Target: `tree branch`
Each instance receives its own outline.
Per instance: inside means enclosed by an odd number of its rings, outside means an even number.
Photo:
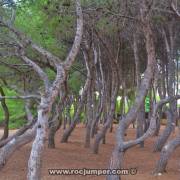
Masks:
[[[80,0],[77,0],[76,2],[76,6],[77,22],[77,27],[76,34],[73,45],[67,57],[65,63],[64,61],[64,66],[65,70],[69,70],[69,69],[74,61],[76,56],[77,56],[80,46],[82,38],[83,32],[83,15],[81,7]]]
[[[17,29],[5,22],[0,18],[0,25],[5,27],[7,28],[16,35],[17,39],[22,43],[23,47],[24,48],[25,48],[29,45],[31,45],[32,48],[38,52],[47,59],[52,66],[56,67],[55,65],[56,63],[60,63],[61,62],[60,58],[59,58],[48,51],[46,50],[42,47],[38,45],[33,42],[32,41],[32,40],[26,37],[25,36],[22,32],[18,31]]]
[[[153,111],[152,117],[151,117],[149,129],[147,131],[144,135],[134,140],[129,140],[131,141],[124,142],[125,149],[127,149],[140,143],[146,139],[150,136],[152,136],[154,133],[156,129],[156,119],[157,113],[159,109],[159,108],[163,108],[161,107],[166,104],[175,100],[180,99],[180,95],[177,95],[173,97],[169,97],[167,98],[162,100],[155,105]]]
[[[172,1],[171,6],[171,8],[176,15],[179,19],[180,21],[180,13],[177,8],[176,8],[174,3]]]
[[[33,68],[35,72],[37,72],[40,77],[43,81],[45,86],[45,90],[48,91],[49,89],[49,85],[50,85],[48,76],[47,75],[41,68],[40,66],[39,66],[27,57],[24,55],[24,51],[23,53],[20,54],[22,55],[19,55],[21,59]]]
[[[27,95],[25,96],[0,96],[0,100],[5,99],[40,99],[40,96],[36,95]]]

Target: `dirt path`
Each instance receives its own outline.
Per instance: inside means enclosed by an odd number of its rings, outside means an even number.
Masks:
[[[60,144],[60,139],[61,133],[59,132],[56,137],[56,149],[52,150],[47,148],[47,144],[45,149],[43,159],[42,176],[42,180],[97,180],[101,180],[105,179],[105,176],[50,176],[48,173],[48,169],[53,168],[57,169],[78,168],[106,169],[114,144],[114,133],[108,133],[107,140],[107,144],[101,146],[99,155],[95,155],[91,153],[90,149],[85,149],[83,145],[84,137],[85,132],[83,127],[77,127],[75,131],[72,135],[68,144]],[[123,180],[180,180],[180,166],[177,164],[180,163],[180,148],[178,148],[171,158],[168,165],[167,173],[161,176],[155,177],[151,175],[151,173],[159,157],[159,153],[152,153],[152,146],[156,138],[150,138],[145,144],[145,148],[141,149],[139,147],[135,147],[127,152],[124,166],[127,168],[137,168],[138,171],[136,175],[132,176],[132,175],[123,176]],[[7,164],[5,168],[0,172],[0,180],[25,180],[27,171],[27,162],[32,144],[28,144],[15,152],[11,159]],[[128,133],[128,138],[133,138],[135,133],[133,129],[130,129]]]

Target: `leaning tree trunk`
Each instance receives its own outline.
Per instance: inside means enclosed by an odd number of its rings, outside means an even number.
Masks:
[[[107,53],[107,59],[109,66],[110,64],[110,69],[108,69],[107,74],[109,74],[109,76],[107,75],[108,79],[109,77],[108,85],[107,83],[105,84],[110,86],[105,88],[109,90],[109,96],[107,96],[105,97],[110,99],[110,101],[107,115],[107,119],[104,121],[104,125],[101,131],[97,134],[96,135],[95,140],[93,146],[93,153],[97,154],[99,149],[99,145],[102,139],[104,143],[105,141],[105,136],[107,131],[110,127],[113,120],[115,110],[116,102],[116,98],[118,93],[119,85],[119,80],[117,63],[115,60],[115,58],[112,53],[109,49],[107,44],[105,40],[101,37],[99,33],[96,31],[97,38],[100,40],[104,48],[106,49]]]
[[[1,103],[4,113],[4,124],[3,122],[4,126],[4,133],[1,139],[2,140],[6,139],[8,137],[9,133],[9,126],[8,128],[9,124],[9,111],[5,101],[5,99],[0,99]],[[1,96],[5,96],[5,94],[2,87],[0,87],[0,92]]]
[[[117,81],[114,80],[114,82],[112,86],[113,91],[111,99],[110,103],[111,102],[109,111],[107,117],[107,119],[101,131],[96,135],[93,147],[93,153],[96,154],[97,154],[99,150],[99,146],[100,142],[103,138],[105,138],[106,133],[111,124],[113,120],[115,109],[116,99],[118,91],[118,87],[116,86],[118,86]],[[116,79],[115,76],[114,79]]]
[[[77,124],[77,123],[79,120],[81,113],[81,112],[83,108],[87,93],[87,91],[89,87],[90,83],[90,79],[88,77],[85,84],[85,85],[83,89],[83,91],[80,99],[78,105],[77,110],[74,116],[73,120],[71,124],[65,131],[62,137],[61,142],[62,143],[67,143],[69,138],[71,134],[75,128]]]
[[[53,149],[54,147],[55,149],[55,135],[57,131],[58,131],[61,126],[62,122],[62,118],[61,120],[59,119],[63,117],[62,116],[63,112],[62,114],[64,107],[64,103],[66,99],[67,95],[66,97],[66,92],[61,91],[62,93],[61,92],[61,97],[59,101],[55,106],[55,112],[53,114],[51,119],[49,123],[50,127],[49,126],[48,142],[48,147]]]
[[[168,77],[167,79],[168,83],[167,90],[168,96],[173,97],[175,94],[175,73],[176,67],[174,59],[175,59],[174,51],[175,41],[176,34],[173,29],[174,21],[172,21],[172,22],[168,24],[168,27],[169,41],[168,40],[167,34],[163,28],[163,30],[162,32],[165,44],[167,55],[168,63],[167,67]],[[173,118],[173,122],[176,122],[177,116],[177,102],[175,99],[174,101],[170,103],[170,109],[172,112]]]
[[[95,103],[93,99],[94,99],[93,95],[94,96],[93,92],[94,92],[93,88],[94,84],[93,85],[93,80],[92,78],[90,87],[88,91],[87,104],[87,109],[86,107],[87,113],[86,112],[87,118],[87,124],[86,128],[85,141],[85,148],[89,148],[90,147],[91,139],[91,128],[94,117],[94,109]]]
[[[86,41],[85,44],[85,50],[83,52],[85,62],[87,71],[87,75],[89,79],[90,77],[90,84],[87,93],[87,106],[86,110],[87,122],[86,126],[85,143],[85,147],[88,148],[90,147],[91,135],[91,127],[94,116],[94,105],[95,107],[94,98],[94,87],[95,69],[93,61],[92,56],[91,50],[88,45]],[[97,58],[98,57],[94,54],[95,57],[93,58]]]
[[[28,143],[32,141],[34,137],[35,137],[37,124],[35,124],[32,129],[28,129],[28,130],[24,132],[25,133],[19,136],[15,136],[5,145],[0,149],[0,169],[2,169],[6,164],[8,160],[15,151],[19,148]]]
[[[67,74],[71,67],[79,51],[83,33],[83,15],[80,0],[75,1],[76,6],[77,24],[76,33],[75,37],[74,42],[70,51],[66,58],[66,60],[62,62],[57,56],[55,56],[48,51],[37,45],[27,38],[20,32],[10,25],[2,20],[0,20],[4,27],[8,28],[16,37],[18,39],[17,42],[16,56],[20,58],[24,62],[28,65],[37,73],[39,77],[43,82],[44,85],[41,96],[41,102],[38,108],[38,114],[37,127],[35,139],[33,143],[31,152],[28,164],[28,177],[27,175],[28,180],[39,180],[40,178],[41,171],[40,171],[42,155],[47,128],[49,116],[50,112],[51,114],[52,107],[59,93],[66,78]],[[27,56],[26,52],[26,48],[30,46],[34,50],[47,59],[49,64],[56,68],[56,76],[53,82],[54,83],[50,83],[48,75],[44,72],[42,68]]]
[[[92,84],[91,75],[90,69],[88,61],[88,55],[86,51],[83,51],[84,58],[86,63],[87,72],[88,72],[87,78],[84,86],[83,91],[81,95],[81,97],[78,103],[76,112],[75,113],[72,123],[70,125],[65,131],[62,137],[61,142],[62,143],[67,143],[69,138],[71,134],[75,128],[79,120],[81,114],[82,108],[83,110],[84,103],[86,99],[87,94],[89,90],[90,89]]]
[[[61,124],[60,120],[59,119],[60,115],[58,114],[61,112],[57,112],[57,115],[56,113],[52,119],[51,120],[53,121],[49,124],[51,124],[49,129],[48,140],[48,148],[54,149],[55,147],[55,135],[59,128],[60,128]]]
[[[146,39],[146,43],[147,57],[148,61],[147,68],[144,74],[144,78],[141,83],[140,87],[136,96],[134,104],[126,116],[121,122],[117,130],[117,136],[116,143],[117,143],[113,152],[113,154],[110,161],[109,169],[114,170],[112,169],[117,169],[122,168],[122,164],[123,154],[122,152],[124,152],[128,149],[124,146],[126,145],[124,141],[124,135],[126,130],[133,121],[137,114],[144,101],[151,84],[154,74],[156,61],[155,50],[154,42],[153,38],[153,34],[150,23],[150,19],[149,14],[147,14],[148,9],[146,4],[144,0],[141,4],[140,10],[141,14],[141,18],[143,22],[143,26],[144,34]],[[106,177],[109,180],[119,180],[119,176],[117,175],[111,175]],[[120,160],[116,164],[117,161],[120,157]]]
[[[93,117],[93,104],[94,106],[92,99],[93,98],[92,95],[93,95],[91,90],[90,89],[88,94],[87,101],[87,114],[86,112],[87,120],[86,130],[85,139],[85,148],[89,148],[90,147],[90,143],[91,135],[90,137],[91,133],[91,128]]]
[[[136,68],[136,77],[137,87],[137,91],[140,87],[141,80],[140,65],[140,60],[138,54],[138,45],[137,41],[138,42],[137,36],[138,35],[134,34],[134,41],[133,46],[134,56]],[[136,137],[138,138],[142,136],[144,132],[143,127],[144,129],[143,124],[145,124],[145,118],[144,116],[145,112],[144,108],[144,104],[143,102],[142,106],[139,111],[137,115],[136,122],[137,120],[137,128]],[[140,145],[140,147],[144,147],[144,143],[143,141]]]
[[[154,173],[156,174],[165,172],[167,165],[168,161],[170,157],[174,151],[174,150],[180,146],[180,135],[179,133],[178,137],[177,137],[174,139],[168,142],[163,148],[160,155],[160,158],[155,168],[155,169]]]
[[[94,135],[97,134],[97,130],[98,126],[97,128],[99,120],[101,117],[103,109],[103,103],[102,105],[103,101],[102,103],[102,97],[99,98],[99,103],[97,107],[95,116],[92,122],[91,129],[91,138],[94,138]]]
[[[0,148],[1,148],[7,144],[13,139],[17,137],[22,135],[23,134],[35,124],[36,120],[35,118],[33,121],[28,123],[28,124],[25,125],[21,128],[14,134],[11,136],[10,136],[7,138],[1,141],[0,142]]]
[[[78,107],[73,120],[71,124],[68,128],[66,128],[61,140],[61,143],[67,143],[69,138],[71,134],[75,128],[79,119],[81,112],[81,111],[83,107],[83,101],[79,100],[82,102],[79,102]],[[85,100],[85,95],[84,98]]]
[[[98,124],[100,118],[101,118],[103,110],[103,107],[105,103],[106,98],[105,97],[105,80],[102,63],[101,54],[101,50],[99,46],[99,53],[98,53],[99,55],[98,59],[99,65],[99,69],[97,69],[97,76],[98,74],[101,78],[101,86],[98,87],[99,89],[100,98],[99,96],[99,102],[96,113],[95,117],[92,123],[91,130],[91,137],[94,138],[94,135],[97,134]]]
[[[174,129],[175,127],[175,122],[173,122],[173,116],[171,111],[170,110],[166,112],[167,118],[167,124],[165,129],[162,134],[157,140],[155,143],[154,148],[154,152],[161,151],[161,150],[169,137],[171,133]]]
[[[70,69],[79,51],[83,33],[83,16],[81,7],[80,0],[76,0],[76,4],[77,24],[76,33],[73,45],[66,59],[63,63],[58,59],[58,62],[56,59],[52,58],[50,59],[55,62],[54,63],[56,67],[57,71],[55,80],[54,81],[52,86],[50,86],[48,82],[49,82],[48,76],[41,70],[39,74],[43,80],[45,85],[45,93],[41,98],[41,103],[38,112],[38,122],[37,120],[38,125],[35,139],[33,143],[31,152],[30,157],[28,163],[28,180],[38,180],[40,179],[41,171],[41,164],[42,156],[46,134],[49,116],[49,112],[50,113],[52,109],[52,105],[53,105],[59,93],[66,78],[66,74]],[[38,66],[37,65],[33,67],[36,68],[36,71]],[[43,76],[46,75],[46,77]]]

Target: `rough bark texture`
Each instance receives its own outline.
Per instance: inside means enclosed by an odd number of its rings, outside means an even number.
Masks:
[[[37,66],[31,63],[33,65],[33,69],[38,72],[39,75],[44,82],[45,88],[46,90],[44,95],[42,95],[41,99],[41,103],[38,112],[38,118],[37,123],[38,125],[35,139],[33,143],[31,152],[30,157],[28,163],[28,174],[27,176],[28,180],[39,180],[41,175],[41,164],[42,156],[44,145],[45,138],[48,124],[49,114],[51,112],[52,106],[56,99],[64,82],[66,77],[66,73],[70,68],[73,62],[74,62],[79,50],[83,32],[83,17],[80,2],[80,0],[76,0],[77,25],[77,27],[75,39],[72,48],[63,64],[57,62],[55,58],[50,59],[55,63],[57,71],[56,78],[53,83],[52,87],[49,87],[49,84],[47,78],[42,75],[44,75]]]
[[[52,118],[50,120],[49,124],[50,128],[49,126],[48,142],[48,147],[51,148],[55,148],[55,135],[58,130],[61,126],[62,120],[62,112],[64,108],[64,103],[67,97],[66,95],[67,95],[65,91],[64,90],[64,94],[62,91],[61,96],[61,97],[58,103],[56,104],[55,105],[54,110],[52,114]],[[60,119],[61,117],[61,121]]]
[[[136,76],[137,88],[137,92],[140,86],[141,80],[140,66],[140,62],[138,54],[138,45],[137,40],[138,42],[137,36],[138,35],[134,34],[134,41],[133,46],[134,56],[136,68]],[[144,104],[143,103],[139,111],[136,119],[137,123],[137,132],[136,137],[138,138],[143,135],[144,131],[144,127],[143,126],[145,118],[144,116],[145,112],[144,108]],[[140,145],[140,147],[144,147],[144,143],[143,141]]]
[[[0,169],[2,169],[6,164],[8,160],[14,152],[15,151],[22,146],[32,141],[35,136],[36,131],[36,127],[38,126],[34,125],[35,126],[31,129],[28,129],[25,133],[20,136],[16,136],[11,139],[6,145],[1,148],[0,153]]]
[[[117,143],[114,152],[117,156],[112,156],[110,161],[110,165],[109,168],[112,169],[117,169],[122,168],[122,164],[121,163],[117,164],[115,163],[119,157],[120,156],[118,156],[120,152],[124,152],[126,150],[124,142],[124,135],[125,131],[128,127],[134,120],[137,114],[137,113],[141,106],[150,87],[151,82],[153,78],[156,60],[155,54],[155,50],[153,38],[153,34],[150,23],[149,15],[145,13],[147,13],[147,5],[146,7],[144,0],[141,5],[141,18],[143,22],[143,27],[144,33],[146,40],[146,46],[148,62],[147,68],[144,74],[144,78],[141,83],[140,87],[135,100],[134,104],[127,115],[121,122],[118,128],[117,133],[117,137],[116,141]],[[108,180],[112,180],[120,178],[116,175],[112,175],[107,177]],[[118,161],[122,163],[122,160]],[[120,157],[123,158],[123,156]]]
[[[167,111],[167,124],[165,129],[161,135],[160,136],[155,143],[154,148],[154,152],[161,151],[161,149],[162,149],[164,145],[167,141],[170,135],[174,129],[175,127],[175,122],[173,122],[173,116],[171,111]]]
[[[48,107],[46,100],[47,99],[42,99],[42,103],[41,104],[43,107],[38,110],[38,116],[37,125],[36,136],[32,146],[32,148],[30,156],[28,163],[28,174],[27,176],[29,180],[36,180],[40,179],[41,175],[41,171],[42,157],[43,149],[46,135],[47,125],[48,125],[49,113],[47,109]]]
[[[55,124],[54,122],[49,131],[48,140],[48,148],[54,149],[55,147],[55,135],[58,129],[60,128],[61,124],[59,119],[57,117],[56,121],[54,118],[55,122]]]
[[[112,167],[119,167],[120,163],[122,166],[124,157],[124,152],[119,152],[119,149],[115,149],[117,148],[116,146],[112,153],[112,157],[111,158],[115,160],[111,161],[110,160],[110,165],[108,166]],[[106,180],[121,180],[121,177],[116,175],[107,175],[106,178]],[[114,168],[116,169],[118,168]],[[111,170],[113,170],[112,168]]]
[[[0,148],[1,148],[11,141],[13,139],[17,137],[22,135],[23,134],[35,124],[36,120],[35,118],[33,121],[28,123],[28,124],[25,125],[17,131],[14,135],[10,136],[7,138],[1,141],[0,142]]]
[[[168,142],[163,148],[160,155],[160,158],[155,168],[155,169],[154,173],[156,174],[165,172],[167,165],[168,161],[170,157],[174,151],[174,150],[180,146],[180,135],[179,133],[178,137]]]
[[[0,99],[1,103],[4,113],[4,124],[3,122],[4,126],[4,133],[1,139],[2,140],[6,139],[8,137],[9,133],[9,111],[5,101],[5,99],[1,99],[1,101]],[[5,94],[2,87],[0,87],[0,92],[1,96],[5,96]]]
[[[137,138],[141,137],[144,133],[144,126],[142,126],[146,123],[144,123],[145,119],[145,115],[144,102],[143,104],[139,111],[137,115],[137,131],[136,138]],[[140,145],[140,147],[144,147],[144,142],[141,142]]]

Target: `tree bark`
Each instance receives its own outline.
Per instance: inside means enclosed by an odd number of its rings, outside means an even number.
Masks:
[[[14,152],[15,151],[19,148],[28,143],[32,141],[35,136],[36,132],[37,124],[36,124],[31,128],[33,129],[28,129],[25,133],[19,136],[15,136],[5,145],[0,149],[0,169],[2,169],[6,164],[8,160]]]
[[[87,44],[87,41],[85,47],[86,47],[84,53],[83,51],[84,57],[84,59],[86,64],[87,74],[89,79],[90,77],[90,83],[89,87],[87,91],[87,106],[86,111],[87,111],[86,115],[87,119],[86,129],[85,140],[85,148],[89,148],[90,147],[91,135],[91,129],[92,123],[94,116],[94,105],[95,107],[94,98],[94,84],[95,76],[94,72],[95,70],[91,50]],[[94,57],[97,61],[97,53],[96,55],[94,51]]]
[[[116,76],[117,75],[113,76],[113,80],[111,81],[114,81],[112,87],[113,92],[112,94],[109,112],[108,111],[107,119],[101,131],[96,135],[93,147],[93,153],[96,154],[97,154],[99,150],[99,146],[100,142],[103,138],[105,138],[106,133],[112,122],[114,117],[115,108],[116,104],[116,99],[118,91],[118,84],[116,80],[117,80]],[[116,73],[115,71],[114,73]]]
[[[60,114],[58,114],[62,112],[56,112],[56,113],[51,120],[53,122],[50,122],[50,125],[48,137],[48,148],[54,149],[55,147],[55,135],[58,129],[59,129],[61,125],[60,118],[59,120]]]
[[[140,65],[140,62],[138,54],[138,41],[137,36],[138,35],[134,34],[134,41],[133,46],[134,56],[136,68],[136,73],[137,91],[139,90],[141,81]],[[138,138],[143,135],[144,131],[143,123],[144,125],[145,123],[145,118],[144,116],[145,112],[144,107],[144,103],[143,103],[139,111],[136,119],[137,123],[137,128],[136,137]],[[140,145],[140,147],[144,147],[144,143],[143,141]]]
[[[38,125],[35,139],[33,143],[31,152],[30,157],[28,163],[28,174],[27,176],[28,180],[38,180],[40,179],[41,171],[41,164],[42,156],[46,134],[48,124],[49,114],[51,112],[52,106],[54,103],[66,78],[66,71],[67,73],[72,65],[73,61],[74,62],[80,48],[81,41],[83,33],[83,16],[81,7],[80,0],[76,0],[77,25],[75,38],[74,41],[73,45],[64,63],[59,62],[59,64],[54,58],[50,59],[55,63],[57,71],[55,80],[54,80],[53,84],[50,88],[49,83],[45,82],[48,81],[42,72],[43,71],[39,71],[39,68],[33,64],[34,70],[38,71],[39,75],[44,82],[45,88],[46,90],[44,94],[41,98],[41,102],[40,107],[38,111],[38,118],[37,123]]]
[[[62,90],[60,94],[61,97],[59,101],[59,102],[56,103],[54,109],[56,110],[51,114],[53,114],[50,123],[49,121],[50,128],[49,126],[48,142],[48,147],[53,149],[54,147],[55,149],[55,135],[57,131],[58,131],[61,126],[62,122],[62,117],[65,101],[67,97],[67,93],[65,91],[65,87],[64,90],[64,94]],[[61,117],[61,121],[60,119]]]
[[[94,113],[93,112],[93,107],[95,104],[93,102],[93,92],[92,87],[93,85],[92,82],[88,91],[87,104],[87,115],[86,113],[87,119],[86,133],[85,138],[85,148],[89,148],[90,147],[91,135],[91,129],[93,118]]]
[[[165,172],[167,165],[168,161],[170,157],[174,151],[174,150],[180,146],[180,135],[179,133],[178,137],[177,137],[174,139],[168,142],[163,148],[160,155],[160,158],[156,165],[154,173],[156,174]]]
[[[81,112],[83,108],[86,97],[87,91],[89,87],[90,83],[90,79],[88,77],[85,84],[85,85],[83,89],[83,94],[82,92],[81,98],[78,105],[77,110],[74,116],[73,120],[71,124],[65,131],[62,137],[61,142],[62,143],[67,143],[69,138],[71,134],[75,128],[80,116]]]
[[[39,180],[41,176],[41,172],[42,156],[44,145],[46,134],[47,129],[48,125],[49,114],[47,100],[46,98],[42,98],[40,106],[40,108],[38,111],[38,116],[37,125],[36,136],[32,146],[32,148],[30,156],[28,163],[28,174],[27,176],[28,180]]]
[[[136,117],[137,123],[137,131],[136,138],[137,138],[141,137],[144,133],[144,128],[143,124],[144,126],[145,114],[144,103],[143,103],[137,115],[137,119]],[[141,142],[140,145],[141,148],[144,147],[144,142]]]
[[[11,141],[13,139],[17,137],[22,135],[23,134],[30,128],[35,124],[36,120],[35,118],[33,121],[28,123],[28,124],[25,125],[17,131],[14,135],[10,136],[7,138],[1,141],[0,142],[0,148],[1,148]]]
[[[98,124],[99,120],[101,117],[103,110],[103,106],[106,106],[104,105],[105,103],[105,80],[103,68],[102,63],[101,54],[101,50],[99,46],[99,56],[98,60],[99,64],[99,72],[101,79],[99,83],[102,85],[100,86],[99,84],[99,103],[97,108],[96,115],[92,123],[91,130],[91,137],[94,138],[94,135],[97,134]]]
[[[139,90],[136,96],[134,104],[127,115],[126,116],[121,122],[117,130],[116,140],[116,144],[117,143],[115,148],[119,153],[116,153],[116,156],[112,155],[110,162],[109,169],[117,169],[122,168],[122,164],[123,154],[120,158],[119,163],[113,163],[111,162],[116,162],[119,157],[120,151],[121,152],[125,152],[124,135],[125,131],[128,127],[134,120],[135,119],[138,112],[143,103],[151,84],[153,77],[155,69],[156,59],[154,42],[153,38],[153,34],[150,23],[150,18],[148,13],[147,15],[147,7],[145,1],[143,1],[140,8],[141,16],[141,18],[143,22],[143,26],[144,34],[146,39],[146,43],[147,57],[148,61],[147,68],[144,74],[144,78],[141,83]],[[109,180],[116,179],[120,178],[116,175],[111,175],[106,178]]]
[[[170,135],[174,129],[175,127],[175,122],[173,122],[173,116],[171,111],[170,110],[166,112],[167,118],[167,124],[165,129],[161,135],[157,140],[155,143],[154,148],[153,152],[154,150],[154,152],[161,151],[161,149],[162,149],[164,145],[167,141]]]
[[[3,122],[4,126],[4,132],[2,137],[1,140],[3,140],[7,138],[9,134],[9,111],[7,106],[6,103],[5,99],[1,99],[1,101],[0,99],[1,103],[4,113],[4,124]],[[1,96],[5,96],[5,94],[2,87],[0,87],[0,92]]]

